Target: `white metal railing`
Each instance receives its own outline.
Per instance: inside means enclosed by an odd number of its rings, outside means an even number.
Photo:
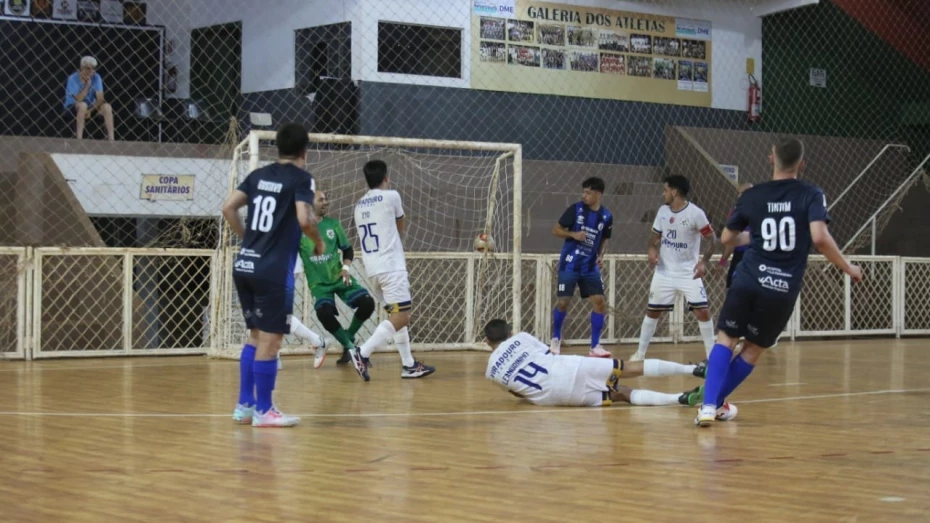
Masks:
[[[225,314],[210,314],[222,293],[216,287],[225,279],[218,277],[228,269],[214,251],[196,250],[65,248],[0,248],[0,341],[0,359],[217,353],[215,347],[235,349],[243,342],[235,305],[224,302]],[[884,256],[854,256],[853,260],[863,266],[867,280],[856,285],[819,256],[812,256],[798,303],[784,337],[930,335],[930,258],[907,258]],[[409,259],[416,320],[410,331],[417,351],[480,348],[482,323],[495,316],[507,317],[513,302],[510,289],[511,255],[495,255],[483,261],[479,253],[410,253]],[[610,308],[603,339],[606,344],[637,342],[652,273],[645,255],[608,255],[605,266],[605,290]],[[556,254],[523,254],[524,329],[544,340],[549,339],[551,311],[554,304]],[[699,342],[697,323],[679,299],[657,333],[656,342]],[[576,298],[562,332],[567,344],[587,344],[590,337],[589,306]],[[725,295],[722,271],[714,271],[704,279],[715,320]],[[312,311],[312,299],[305,289],[299,289],[294,310],[313,328],[321,330]],[[307,351],[289,336],[286,347],[293,352]],[[373,318],[359,335],[366,338],[379,318]],[[352,312],[340,309],[346,319]]]

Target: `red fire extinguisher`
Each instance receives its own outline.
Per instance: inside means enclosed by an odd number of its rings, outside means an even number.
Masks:
[[[759,85],[754,76],[750,74],[749,77],[748,102],[748,113],[749,121],[754,122],[760,121],[762,109],[761,100],[761,91]]]

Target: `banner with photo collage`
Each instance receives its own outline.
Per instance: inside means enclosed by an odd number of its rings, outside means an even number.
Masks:
[[[472,46],[471,87],[476,89],[613,99],[708,107],[712,104],[709,81],[712,30],[711,22],[571,5],[543,3],[526,0],[472,0]]]

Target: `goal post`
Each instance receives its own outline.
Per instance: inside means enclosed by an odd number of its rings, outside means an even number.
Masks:
[[[493,317],[506,317],[517,331],[521,328],[522,306],[521,232],[523,228],[522,181],[522,146],[518,144],[310,133],[307,167],[328,199],[327,215],[338,220],[352,243],[359,247],[352,220],[355,204],[368,189],[361,170],[366,161],[377,158],[387,162],[391,188],[401,193],[406,218],[403,239],[414,306],[410,334],[414,350],[482,349],[482,323]],[[246,334],[231,272],[240,241],[224,222],[219,249],[223,272],[212,315],[216,328],[212,356],[237,358]],[[254,130],[234,148],[229,171],[229,188],[235,188],[251,171],[276,160],[275,131]],[[305,280],[299,273],[295,279],[294,315],[312,329],[327,336],[332,351],[340,347],[317,321]],[[374,315],[360,330],[356,342],[364,342],[385,314],[379,304]],[[310,353],[309,348],[291,335],[285,337],[284,354]],[[480,233],[490,234],[496,249],[477,253],[473,244]],[[366,287],[368,280],[358,253],[351,272]],[[346,327],[354,311],[338,302],[340,320]]]

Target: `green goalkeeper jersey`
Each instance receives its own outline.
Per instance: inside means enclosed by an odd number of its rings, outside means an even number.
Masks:
[[[325,246],[324,255],[314,255],[314,242],[305,236],[301,236],[299,251],[308,285],[311,289],[316,286],[333,284],[341,280],[342,263],[341,251],[351,246],[339,221],[327,216],[318,222],[318,227]]]

